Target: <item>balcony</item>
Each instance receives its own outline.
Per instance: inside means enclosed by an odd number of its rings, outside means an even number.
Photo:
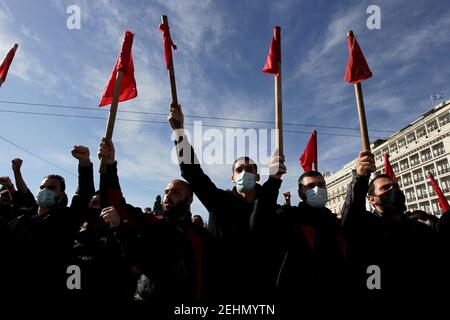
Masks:
[[[432,159],[432,157],[431,153],[423,155],[422,154],[421,160],[422,158],[422,162]]]
[[[444,154],[445,152],[444,148],[440,148],[435,150],[434,151],[433,153],[435,157],[439,156]]]
[[[412,180],[405,180],[403,183],[404,186],[407,186],[412,184]]]
[[[446,167],[444,168],[443,168],[439,170],[438,171],[439,174],[444,174],[448,172],[450,172],[450,167]]]
[[[411,197],[407,197],[406,200],[408,202],[416,201],[416,200],[415,196],[409,196]]]
[[[417,199],[419,200],[423,199],[427,197],[425,194],[419,194],[421,195],[417,195]]]
[[[419,182],[424,180],[424,176],[422,175],[418,175],[420,176],[414,176],[414,180],[415,182]]]

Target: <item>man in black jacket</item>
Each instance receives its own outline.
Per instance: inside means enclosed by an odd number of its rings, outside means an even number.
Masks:
[[[273,281],[276,286],[278,299],[283,307],[283,316],[299,310],[313,310],[319,305],[337,305],[347,294],[346,288],[345,245],[340,226],[335,214],[325,207],[327,200],[327,192],[325,180],[320,172],[314,171],[308,171],[301,175],[298,181],[298,194],[302,201],[297,206],[285,205],[279,208],[275,214],[269,215],[257,215],[254,224],[254,229],[261,238],[266,238],[273,253],[278,251],[277,262],[272,264],[276,277]]]
[[[352,182],[349,186],[345,203],[342,211],[343,215],[342,224],[349,242],[349,255],[359,288],[360,297],[366,297],[365,301],[380,302],[382,306],[388,303],[397,304],[423,294],[437,296],[436,281],[428,276],[438,269],[437,260],[438,244],[436,232],[430,226],[408,219],[404,213],[406,209],[404,195],[397,184],[387,175],[383,174],[376,177],[369,183],[370,173],[376,170],[373,156],[369,151],[364,151],[359,154]],[[365,211],[366,194],[369,203],[373,206],[374,212]]]
[[[220,190],[203,171],[196,157],[192,147],[184,134],[183,117],[181,106],[171,105],[168,120],[175,134],[177,151],[182,176],[192,186],[192,190],[209,212],[208,229],[218,241],[221,270],[218,275],[222,281],[221,286],[222,298],[235,301],[252,300],[258,302],[267,293],[262,287],[268,279],[264,279],[261,270],[265,262],[260,253],[264,250],[252,235],[251,231],[251,224],[257,211],[269,212],[274,210],[282,176],[286,171],[282,157],[272,157],[272,166],[276,170],[271,170],[272,174],[263,186],[257,183],[260,178],[257,170],[257,166],[249,157],[241,157],[235,160],[232,166],[232,182],[237,185],[231,190]],[[268,254],[264,259],[269,261],[273,258]]]
[[[171,181],[164,190],[163,207],[163,215],[149,215],[127,203],[122,194],[117,173],[117,165],[113,143],[102,141],[99,151],[99,157],[106,159],[107,165],[106,172],[101,175],[102,198],[106,194],[108,207],[103,209],[102,215],[105,221],[111,223],[113,227],[118,229],[119,235],[125,245],[126,254],[137,268],[141,275],[134,298],[151,302],[166,303],[171,302],[184,303],[203,302],[210,299],[211,290],[214,286],[212,276],[214,272],[213,246],[208,230],[193,224],[190,209],[193,197],[193,193],[190,185],[184,181],[176,179]]]
[[[23,204],[17,204],[17,207],[32,208],[27,210],[16,210],[14,219],[10,221],[6,227],[4,241],[5,255],[8,261],[5,282],[1,289],[6,291],[9,299],[42,300],[46,299],[51,300],[64,298],[69,296],[67,280],[70,275],[66,272],[72,261],[72,252],[73,242],[82,223],[92,212],[87,208],[88,200],[77,194],[73,196],[71,207],[67,207],[68,200],[65,191],[65,183],[64,178],[58,175],[48,175],[42,180],[35,200],[31,192],[22,180],[22,187],[17,190],[14,199],[22,199]],[[92,170],[92,165],[89,160],[85,162],[79,161],[79,171],[81,177],[84,170]]]

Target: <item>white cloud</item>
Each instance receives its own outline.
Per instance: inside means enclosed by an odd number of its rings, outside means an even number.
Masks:
[[[27,37],[35,41],[40,45],[41,45],[41,39],[30,29],[22,24],[20,26],[21,33]]]

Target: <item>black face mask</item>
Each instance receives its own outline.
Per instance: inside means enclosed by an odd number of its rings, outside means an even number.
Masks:
[[[394,187],[389,190],[381,195],[380,194],[380,199],[381,205],[384,209],[385,211],[390,212],[402,213],[407,210],[406,209],[405,201],[405,197],[403,193],[400,189]]]

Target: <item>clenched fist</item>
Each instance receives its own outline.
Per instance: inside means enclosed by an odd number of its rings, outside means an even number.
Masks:
[[[170,106],[170,112],[168,117],[168,121],[173,130],[182,129],[184,128],[184,118],[183,113],[181,107],[181,105],[174,105],[173,102]]]
[[[88,147],[83,146],[79,145],[75,145],[72,149],[71,152],[72,156],[77,159],[78,159],[80,163],[90,164],[90,152]]]
[[[23,163],[23,160],[18,158],[16,158],[11,161],[12,165],[12,170],[15,172],[20,171],[22,163]]]

